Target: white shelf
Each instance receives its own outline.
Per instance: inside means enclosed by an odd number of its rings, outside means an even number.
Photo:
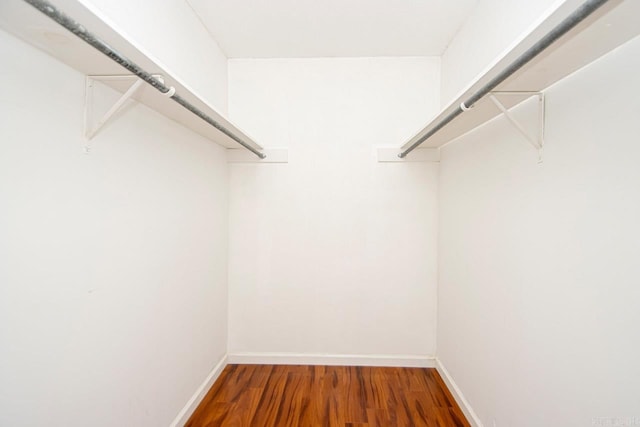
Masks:
[[[592,15],[493,90],[500,92],[541,92],[556,82],[588,64],[639,34],[640,0],[610,0]],[[437,116],[401,147],[403,151],[432,129],[445,117],[459,108],[460,104],[469,98],[582,4],[585,0],[568,0],[540,20],[531,31],[518,40],[455,99],[444,108]],[[486,96],[479,101],[468,111],[460,115],[425,141],[420,148],[437,148],[465,134],[502,113]],[[500,98],[507,109],[515,106],[531,95],[525,94]]]
[[[22,0],[0,0],[0,27],[44,51],[82,73],[86,75],[123,75],[129,72],[37,10]],[[120,32],[76,0],[54,0],[53,4],[66,14],[150,73],[162,75],[166,85],[175,87],[177,93],[257,150],[263,149],[256,142],[199,97],[184,83],[172,75],[140,47],[127,40]],[[222,146],[229,148],[242,148],[238,143],[145,83],[133,98],[154,110]],[[122,93],[132,82],[113,80],[103,82]],[[43,70],[43,78],[46,78],[46,70]]]

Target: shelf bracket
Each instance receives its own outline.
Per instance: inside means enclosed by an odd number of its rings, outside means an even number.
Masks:
[[[110,75],[106,76],[88,75],[85,80],[84,124],[84,133],[87,143],[84,149],[87,154],[89,151],[89,143],[109,121],[136,93],[146,82],[134,75]],[[97,122],[94,126],[92,123],[94,98],[94,85],[96,81],[101,82],[114,81],[118,81],[129,80],[134,80],[130,87],[124,93],[106,112]],[[161,78],[161,76],[153,76],[157,78]]]
[[[545,124],[545,98],[544,93],[540,92],[492,92],[488,95],[490,99],[503,114],[508,121],[512,124],[538,152],[538,163],[542,163],[543,161],[544,138]],[[537,96],[538,100],[538,118],[537,133],[533,135],[528,131],[522,125],[500,101],[495,95],[509,95],[522,97],[524,95]]]

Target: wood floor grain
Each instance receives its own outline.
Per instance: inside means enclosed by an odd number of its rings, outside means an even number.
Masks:
[[[221,426],[249,426],[253,427],[274,426],[295,426],[368,427],[389,426],[468,427],[468,423],[435,369],[423,368],[263,365],[228,365],[217,380],[187,423],[186,427]]]

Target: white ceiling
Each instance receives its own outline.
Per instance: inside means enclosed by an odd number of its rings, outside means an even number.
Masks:
[[[233,58],[396,56],[441,55],[478,0],[187,0],[228,57]]]

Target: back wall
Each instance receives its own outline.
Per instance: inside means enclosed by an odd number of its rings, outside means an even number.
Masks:
[[[344,59],[229,60],[229,115],[266,147],[285,146],[291,151],[289,164],[235,164],[230,166],[229,353],[263,354],[267,353],[355,355],[434,355],[435,348],[436,289],[437,163],[377,163],[372,148],[375,144],[398,145],[411,136],[439,107],[439,58],[354,58]]]

